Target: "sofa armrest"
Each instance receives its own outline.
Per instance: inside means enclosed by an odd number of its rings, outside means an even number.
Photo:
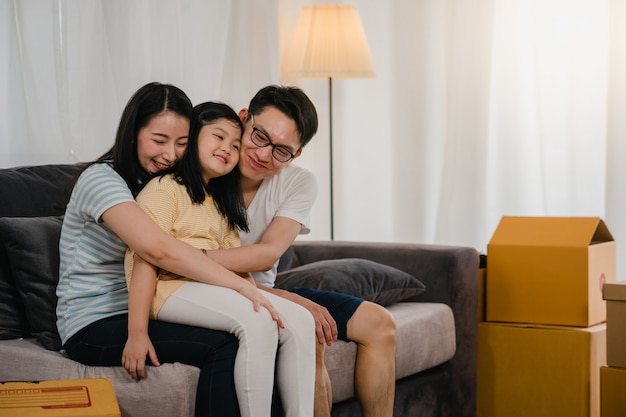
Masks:
[[[461,406],[464,412],[460,415],[471,415],[475,414],[476,386],[477,325],[479,253],[474,249],[467,247],[407,243],[324,241],[296,241],[292,246],[299,263],[304,264],[327,259],[354,258],[362,258],[394,267],[413,275],[425,284],[427,290],[410,301],[445,303],[450,306],[454,314],[456,331],[456,354],[447,364],[450,380],[450,399]]]

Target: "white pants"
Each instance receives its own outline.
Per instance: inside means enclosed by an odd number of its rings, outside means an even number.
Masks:
[[[302,417],[313,416],[315,373],[315,327],[312,315],[304,307],[267,292],[263,292],[279,314],[285,326],[278,335],[278,328],[265,307],[255,312],[251,301],[234,290],[197,282],[188,282],[180,288],[165,302],[158,315],[159,320],[230,332],[239,338],[239,346],[235,364],[235,384],[242,417],[269,417],[270,413],[275,370],[280,397],[287,417]]]

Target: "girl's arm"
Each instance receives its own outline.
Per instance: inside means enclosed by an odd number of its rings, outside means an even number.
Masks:
[[[199,250],[171,236],[160,228],[135,202],[125,202],[109,208],[103,215],[102,220],[138,255],[149,263],[182,276],[198,281],[233,289],[239,292],[251,300],[256,312],[261,307],[266,308],[279,326],[283,327],[281,320],[271,303],[260,292],[255,285],[213,261]]]
[[[128,317],[128,338],[122,355],[122,364],[132,377],[137,381],[146,377],[145,372],[145,361],[147,355],[155,367],[160,365],[154,348],[148,335],[149,312],[156,288],[156,268],[137,255],[133,255],[132,279],[129,286]]]

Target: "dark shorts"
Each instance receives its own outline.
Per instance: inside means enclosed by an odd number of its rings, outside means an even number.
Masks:
[[[364,300],[353,296],[335,292],[306,288],[297,287],[286,290],[295,293],[316,303],[326,308],[335,321],[337,326],[339,339],[345,341],[350,341],[347,337],[347,323],[354,314],[357,309]]]

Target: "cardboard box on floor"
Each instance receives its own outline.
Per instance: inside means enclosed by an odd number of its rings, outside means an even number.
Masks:
[[[626,387],[626,369],[622,368],[608,367],[603,367],[600,369],[601,389],[601,417],[624,417],[626,414],[626,397],[624,394],[624,387]]]
[[[0,416],[25,417],[120,417],[121,414],[112,384],[108,378],[100,378],[96,379],[84,379],[49,381],[33,382],[10,382],[0,383]]]
[[[608,283],[603,286],[603,295],[607,305],[607,362],[609,366],[626,368],[626,280],[614,283]],[[626,416],[626,408],[624,414]]]
[[[596,217],[504,217],[501,220],[488,245],[488,270],[486,298],[486,321],[573,326],[591,326],[606,321],[606,307],[602,295],[602,285],[606,282],[614,282],[616,275],[616,247],[613,237],[603,221]]]
[[[477,417],[600,417],[600,367],[606,365],[606,323],[586,328],[555,326],[528,326],[513,324],[483,322],[478,324],[477,413]]]

